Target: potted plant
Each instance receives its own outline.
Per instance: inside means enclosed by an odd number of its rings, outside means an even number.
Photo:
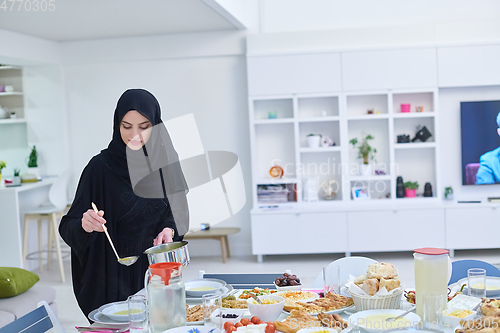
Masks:
[[[321,134],[308,134],[307,136],[308,146],[312,148],[316,148],[320,146],[320,144],[322,136]]]
[[[38,157],[38,152],[37,154],[36,145],[31,148],[30,156],[29,154],[27,163],[28,169],[28,173],[35,175],[37,179],[41,179],[39,172],[37,161]]]
[[[416,191],[418,188],[419,187],[418,182],[411,182],[409,181],[404,183],[405,189],[405,197],[411,198],[416,197]]]
[[[353,148],[358,148],[358,158],[363,158],[363,163],[361,166],[361,174],[367,176],[372,174],[372,166],[369,162],[369,160],[373,160],[375,155],[377,151],[376,148],[372,148],[369,143],[369,140],[373,140],[374,138],[372,135],[368,134],[362,138],[361,145],[357,138],[353,138],[348,142],[353,145]]]
[[[445,200],[453,200],[454,195],[453,194],[453,190],[451,186],[449,187],[445,187],[445,193],[444,191]]]
[[[16,185],[17,185],[21,184],[20,171],[20,169],[18,168],[14,168],[14,174],[13,183],[11,184]]]
[[[7,162],[0,160],[0,180],[1,182],[2,170],[2,169],[6,167]]]

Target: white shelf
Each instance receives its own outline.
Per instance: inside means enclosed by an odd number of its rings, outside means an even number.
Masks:
[[[409,149],[428,148],[434,148],[436,147],[436,143],[434,142],[420,142],[414,143],[410,142],[410,143],[399,143],[394,144],[394,148],[397,149]]]
[[[24,94],[21,92],[0,92],[0,97],[3,96],[21,96]]]
[[[280,119],[264,119],[254,120],[254,124],[278,124],[291,123],[295,122],[293,118],[282,118]]]
[[[433,117],[435,116],[435,112],[411,112],[407,113],[397,113],[393,114],[393,117],[396,118],[416,118],[429,117]]]
[[[13,124],[22,123],[26,123],[26,120],[21,118],[19,119],[15,118],[17,119],[0,119],[0,124]]]
[[[380,113],[382,114],[370,114],[362,115],[348,116],[347,119],[350,120],[364,120],[383,119],[387,119],[389,118],[389,114],[385,113]]]
[[[298,121],[301,122],[316,122],[333,121],[339,121],[341,117],[337,116],[325,116],[323,117],[317,117],[299,118]]]
[[[0,70],[21,70],[22,68],[23,67],[15,66],[7,65],[9,66],[0,66]]]
[[[334,152],[341,151],[341,147],[339,146],[332,146],[330,147],[321,147],[315,148],[305,147],[301,147],[299,151],[302,153],[307,153],[326,152]]]
[[[298,182],[298,179],[296,178],[269,178],[267,179],[257,179],[256,184],[259,185],[278,184],[293,184]]]
[[[374,181],[387,180],[391,180],[391,175],[373,175],[365,176],[361,175],[357,175],[355,176],[348,176],[348,179],[351,181]]]

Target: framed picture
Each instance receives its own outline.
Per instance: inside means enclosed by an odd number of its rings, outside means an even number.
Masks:
[[[370,199],[370,194],[368,188],[364,187],[352,187],[352,194],[353,200],[366,200]]]

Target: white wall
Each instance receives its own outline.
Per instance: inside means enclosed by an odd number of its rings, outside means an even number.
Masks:
[[[496,20],[500,19],[500,2],[493,0],[479,0],[475,1],[465,0],[380,0],[376,1],[368,0],[265,0],[260,2],[262,32],[273,32],[304,31],[338,29],[367,28],[386,26],[423,25],[438,23],[453,23],[459,21],[475,21]]]
[[[251,206],[249,132],[246,75],[246,63],[244,55],[234,51],[242,43],[240,34],[235,34],[227,38],[232,46],[219,48],[219,53],[196,57],[192,52],[196,48],[188,43],[189,35],[181,44],[173,42],[169,44],[157,45],[157,49],[165,49],[164,59],[147,59],[148,53],[144,53],[143,60],[134,51],[134,60],[129,60],[130,54],[114,52],[112,61],[108,61],[108,54],[99,53],[100,48],[94,49],[95,42],[82,42],[63,45],[63,52],[67,57],[74,49],[87,50],[85,54],[80,54],[76,64],[75,58],[63,58],[66,85],[73,168],[72,185],[76,186],[80,173],[91,157],[99,153],[101,149],[106,148],[112,136],[112,118],[118,97],[128,88],[143,88],[152,92],[159,100],[162,110],[162,118],[166,120],[190,113],[194,114],[205,150],[224,150],[236,153],[240,159],[246,185],[247,203],[244,209],[220,225],[241,227],[242,232],[230,238],[231,251],[236,255],[251,254],[251,244],[249,228],[249,211]],[[220,255],[219,242],[208,240],[190,242],[190,252],[194,255]],[[108,41],[115,47],[126,49],[132,42],[127,39]],[[181,58],[169,56],[170,49],[175,49],[178,54],[189,51],[189,56]],[[145,40],[133,39],[132,44],[155,43],[154,38],[149,38]],[[162,36],[156,42],[164,41]],[[87,63],[83,62],[88,54]]]
[[[439,139],[441,148],[440,167],[441,182],[444,187],[453,186],[455,200],[482,200],[487,203],[487,197],[498,196],[500,189],[500,185],[476,186],[462,186],[461,159],[461,132],[460,109],[460,102],[467,101],[500,100],[500,86],[485,86],[483,87],[459,88],[448,88],[439,90],[439,103],[440,121],[438,130],[440,133]]]

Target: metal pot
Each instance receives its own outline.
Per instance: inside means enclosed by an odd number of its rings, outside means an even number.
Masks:
[[[148,260],[150,265],[155,263],[164,262],[176,262],[181,264],[184,269],[189,263],[190,259],[187,245],[188,241],[178,241],[180,242],[175,242],[157,245],[148,249],[144,252],[148,256]]]

